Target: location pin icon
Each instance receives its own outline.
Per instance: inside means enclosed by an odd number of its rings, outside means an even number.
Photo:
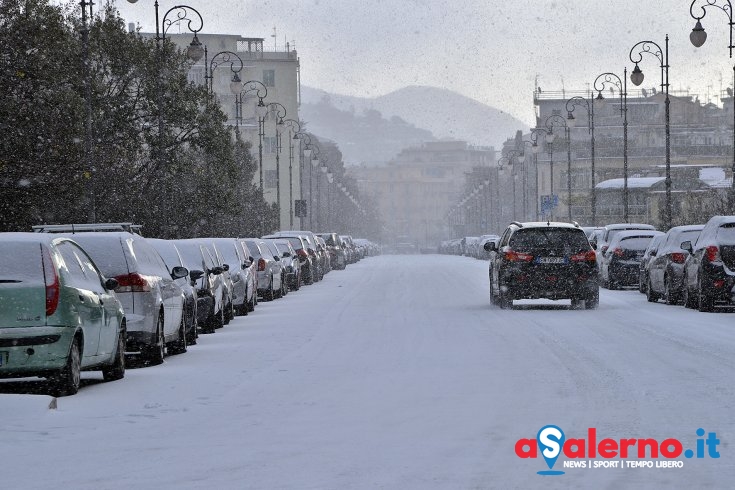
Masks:
[[[537,442],[542,455],[544,458],[549,468],[552,469],[561,453],[565,439],[564,431],[555,425],[548,425],[541,428],[537,435]]]

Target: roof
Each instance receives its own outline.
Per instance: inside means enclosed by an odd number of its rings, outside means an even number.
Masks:
[[[665,180],[665,177],[635,177],[631,178],[628,178],[628,188],[649,188]],[[594,187],[597,189],[622,189],[624,186],[624,178],[617,178],[603,181],[599,183]]]
[[[98,231],[124,231],[132,233],[139,234],[143,225],[138,225],[127,222],[120,222],[118,223],[92,223],[70,224],[48,224],[31,226],[34,232],[63,233],[68,233]]]
[[[552,227],[571,228],[582,229],[577,225],[572,223],[562,222],[550,222],[545,221],[541,222],[524,222],[520,223],[516,222],[510,223],[515,226],[522,225],[518,228],[531,228]]]

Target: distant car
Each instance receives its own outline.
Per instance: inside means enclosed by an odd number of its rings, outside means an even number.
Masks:
[[[583,231],[573,224],[556,222],[540,222],[524,223],[514,222],[508,226],[497,245],[492,240],[485,243],[485,250],[492,253],[489,262],[490,290],[490,301],[503,308],[511,307],[514,300],[543,298],[555,300],[570,299],[573,308],[597,308],[599,301],[599,293],[596,258],[595,253]]]
[[[116,380],[125,377],[126,320],[123,307],[113,290],[119,285],[117,280],[105,278],[87,253],[71,239],[42,233],[0,233],[0,345],[0,377],[7,378],[38,376],[48,378],[51,396],[73,395],[79,390],[82,370],[101,370],[105,380]]]
[[[281,296],[282,280],[282,269],[279,261],[276,261],[272,253],[266,243],[262,239],[256,238],[245,238],[244,240],[250,251],[253,255],[257,264],[258,288],[258,294],[266,301],[271,301]]]
[[[210,240],[214,242],[228,267],[228,272],[232,282],[232,303],[235,314],[240,315],[247,315],[249,310],[248,306],[253,300],[253,295],[257,296],[257,292],[254,287],[255,281],[251,274],[251,265],[252,261],[250,256],[246,256],[242,247],[241,241],[233,238],[211,238]]]
[[[208,247],[197,239],[181,239],[174,242],[180,254],[184,264],[190,271],[190,280],[196,291],[197,299],[197,323],[203,334],[213,333],[224,326],[225,318],[225,306],[223,268],[216,264],[212,253]]]
[[[169,269],[155,248],[142,236],[126,232],[101,232],[91,231],[66,235],[82,246],[99,267],[105,277],[113,277],[119,282],[115,291],[126,313],[126,349],[129,354],[140,354],[143,360],[153,365],[162,363],[167,350],[170,355],[186,352],[186,327],[184,319],[184,293],[175,281],[188,275],[188,269],[179,266]]]
[[[201,271],[188,269],[189,275],[175,280],[176,284],[181,288],[185,296],[184,311],[184,321],[186,326],[187,338],[187,344],[193,345],[197,344],[198,332],[197,307],[197,293],[195,288],[192,283],[195,277],[198,278],[204,273]],[[186,267],[185,263],[182,258],[174,242],[170,240],[156,239],[148,238],[148,241],[159,253],[168,267],[172,268],[177,266]]]
[[[282,256],[282,252],[277,247],[274,239],[264,239],[263,241],[267,246],[280,270],[280,289],[276,297],[283,297],[287,295],[289,291],[288,274],[286,263]]]
[[[665,234],[662,242],[653,254],[648,267],[648,284],[646,288],[648,301],[655,302],[661,297],[666,304],[678,304],[683,300],[684,268],[688,252],[681,248],[681,243],[685,241],[695,241],[705,225],[674,226]]]
[[[331,264],[334,269],[342,270],[346,269],[347,261],[346,253],[342,245],[342,241],[337,233],[318,233],[317,235],[322,237],[325,241],[330,255]]]
[[[688,240],[683,242],[680,247],[689,253],[685,266],[684,302],[687,307],[695,307],[702,311],[713,311],[716,303],[734,304],[733,289],[735,285],[735,216],[715,216],[707,222],[694,244]]]
[[[308,285],[313,284],[316,266],[316,262],[308,250],[308,240],[306,236],[296,235],[269,235],[262,237],[265,239],[281,239],[288,240],[298,257],[300,266],[300,276],[302,283]]]
[[[299,259],[291,244],[286,238],[274,240],[275,245],[281,254],[281,262],[285,265],[288,288],[295,291],[300,289],[301,285],[301,272]]]
[[[658,247],[664,239],[666,235],[658,235],[653,238],[644,252],[644,253],[639,266],[639,292],[647,295],[648,277],[648,267],[652,258],[654,257],[657,252]]]
[[[602,285],[610,289],[616,289],[626,286],[638,286],[640,275],[640,264],[646,249],[654,237],[664,233],[654,230],[619,230],[608,244],[608,248],[602,256],[602,260],[600,264],[600,275]]]
[[[606,225],[602,230],[593,230],[593,231],[590,237],[590,242],[596,250],[598,264],[599,266],[600,272],[602,272],[602,264],[604,260],[604,256],[608,249],[610,243],[617,233],[628,230],[655,230],[654,226],[648,224],[632,223],[619,223]]]

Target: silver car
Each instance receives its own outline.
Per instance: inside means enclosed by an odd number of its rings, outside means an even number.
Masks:
[[[280,296],[280,292],[282,287],[281,282],[282,278],[280,264],[276,261],[267,245],[262,239],[256,238],[245,238],[244,240],[255,260],[257,264],[258,288],[258,293],[265,301],[270,301]]]
[[[249,256],[246,256],[239,241],[233,238],[212,238],[210,239],[216,246],[218,251],[228,267],[228,272],[232,282],[232,303],[235,314],[240,315],[247,315],[249,310],[248,306],[252,301],[253,296],[258,294],[253,288],[254,280],[251,276],[251,271],[250,267],[252,262]]]
[[[82,246],[95,262],[105,276],[115,278],[119,284],[115,291],[124,309],[127,321],[126,354],[139,353],[144,360],[151,364],[159,364],[163,361],[167,347],[170,354],[186,352],[186,330],[184,320],[184,293],[175,281],[188,275],[188,269],[178,266],[169,270],[160,255],[146,239],[138,235],[126,232],[83,232],[67,235]]]

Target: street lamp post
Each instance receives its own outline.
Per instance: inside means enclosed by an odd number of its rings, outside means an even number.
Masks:
[[[620,112],[623,119],[623,219],[626,224],[629,220],[629,200],[628,177],[628,144],[627,129],[628,125],[627,114],[627,68],[624,68],[624,75],[622,79],[617,75],[613,73],[607,72],[600,74],[595,80],[593,84],[593,89],[599,92],[597,96],[594,100],[592,105],[597,104],[599,108],[603,108],[606,101],[602,94],[606,86],[611,85],[618,89],[620,100]],[[596,212],[596,196],[595,183],[594,179],[595,175],[593,170],[593,180],[592,184],[593,190],[593,213]]]
[[[555,135],[553,131],[554,126],[563,126],[564,128],[567,144],[568,168],[571,168],[571,160],[569,136],[569,128],[565,118],[557,114],[552,114],[546,118],[545,125],[547,129],[546,140],[549,146],[550,170],[550,194],[551,204],[550,215],[553,220],[554,197],[553,178],[553,143],[555,139]],[[569,207],[572,203],[568,203]]]
[[[299,122],[293,119],[287,119],[283,121],[285,130],[288,134],[289,152],[289,215],[290,229],[294,229],[294,216],[293,207],[294,203],[293,188],[293,140],[300,140],[301,132],[301,127]]]
[[[156,27],[156,45],[159,52],[159,69],[157,80],[158,132],[159,147],[157,151],[157,164],[161,172],[166,166],[165,135],[165,112],[163,92],[163,75],[165,59],[165,44],[167,31],[172,26],[186,22],[187,29],[195,35],[187,50],[187,57],[195,63],[202,58],[204,51],[201,43],[198,39],[197,34],[203,27],[203,19],[199,12],[194,8],[184,5],[178,5],[169,9],[159,21],[159,4],[157,0],[154,3]],[[165,195],[161,201],[164,205],[167,199]],[[134,4],[138,0],[127,0]],[[190,19],[189,14],[193,14]],[[173,14],[172,18],[168,17]]]
[[[637,87],[643,82],[644,76],[638,65],[642,61],[644,53],[648,53],[656,57],[660,61],[661,77],[661,87],[665,94],[665,140],[666,162],[665,191],[666,195],[665,200],[665,210],[664,223],[665,229],[671,228],[672,214],[671,187],[670,162],[670,109],[669,86],[669,73],[668,50],[669,37],[666,34],[665,41],[665,48],[663,51],[657,43],[650,41],[642,41],[636,44],[632,47],[629,55],[630,61],[634,63],[635,67],[631,73],[631,80]],[[637,48],[639,48],[638,52],[634,54]]]
[[[570,128],[574,127],[576,121],[573,112],[577,106],[584,106],[587,110],[587,118],[588,132],[591,136],[590,142],[592,177],[593,182],[592,193],[594,196],[594,170],[595,160],[594,119],[593,104],[583,97],[577,96],[567,99],[566,108],[568,114],[567,119],[567,123]],[[570,203],[568,216],[570,223],[572,220],[571,202],[572,198],[572,188],[571,167],[568,170],[568,194]],[[594,226],[595,213],[593,209],[592,216],[592,223]]]
[[[92,90],[91,75],[89,55],[89,44],[90,24],[92,20],[94,1],[80,0],[82,27],[82,65],[84,85],[85,117],[84,148],[83,147],[84,163],[84,175],[87,197],[89,201],[88,206],[88,221],[92,223],[96,222],[96,205],[93,184],[91,180],[94,174],[91,155],[92,149]]]
[[[282,148],[281,143],[281,137],[282,133],[285,129],[284,119],[286,116],[286,108],[281,104],[277,102],[272,102],[267,104],[268,110],[274,113],[276,118],[275,144],[276,162],[276,198],[278,214],[279,228],[281,221],[281,198],[280,175],[280,153]]]
[[[733,42],[733,30],[735,26],[733,19],[733,7],[730,0],[723,0],[721,6],[717,0],[705,0],[704,4],[700,6],[701,12],[701,16],[694,15],[694,7],[698,0],[693,0],[690,9],[690,14],[692,18],[696,19],[696,23],[690,35],[690,40],[695,47],[701,47],[707,39],[707,35],[700,21],[706,14],[706,8],[711,6],[721,9],[728,17],[730,39],[729,44],[729,56],[732,60],[734,47]],[[728,209],[731,214],[735,212],[735,91],[733,97],[733,160],[731,170],[733,176],[728,201]],[[735,65],[733,65],[733,88],[735,89]]]

